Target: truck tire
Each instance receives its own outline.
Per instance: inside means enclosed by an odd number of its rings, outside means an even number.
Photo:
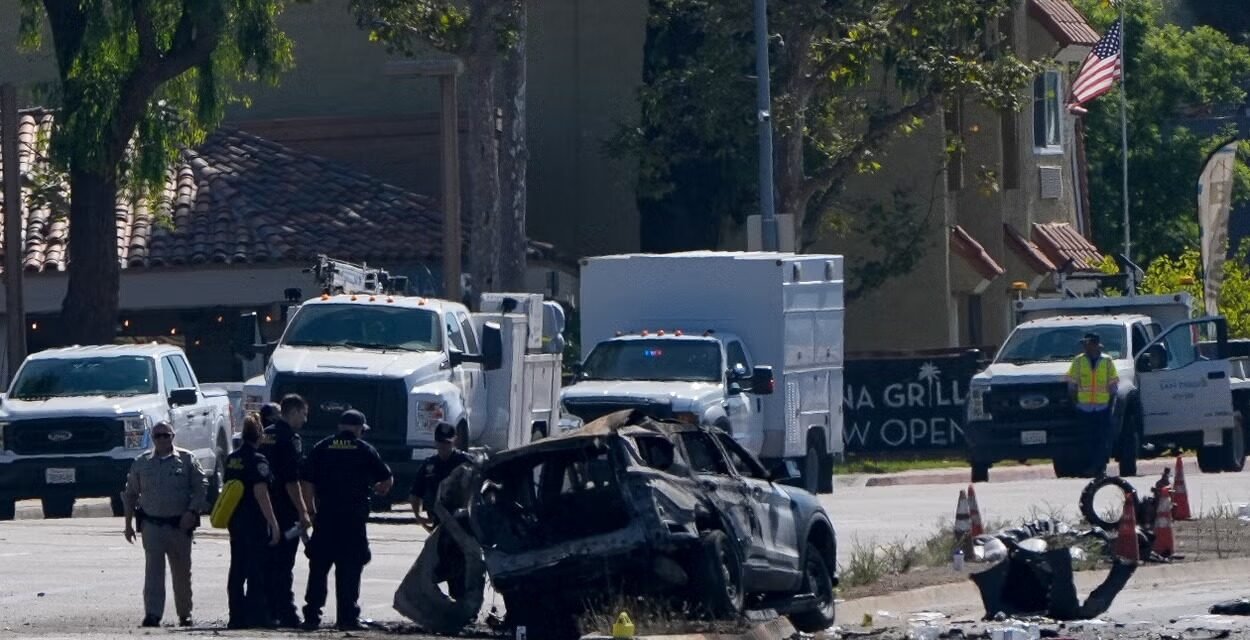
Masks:
[[[41,501],[42,508],[45,519],[60,519],[72,517],[75,498],[71,497],[43,497]]]
[[[120,494],[114,495],[109,497],[110,507],[113,517],[123,517],[125,514],[123,501]]]
[[[745,600],[743,589],[743,565],[737,549],[731,544],[727,535],[721,531],[715,530],[703,534],[700,539],[701,553],[697,554],[691,583],[694,591],[692,604],[700,604],[711,617],[718,619],[732,619],[741,614]]]
[[[991,463],[984,463],[973,461],[971,464],[971,476],[970,481],[973,483],[985,483],[989,481],[989,471],[991,467]]]
[[[822,473],[826,467],[824,463],[826,455],[824,438],[818,431],[808,436],[806,450],[802,468],[802,486],[813,495],[817,495],[823,483]]]
[[[814,608],[806,611],[790,614],[789,619],[796,629],[805,633],[816,633],[827,630],[835,624],[835,595],[832,570],[823,556],[809,541],[804,571],[805,589],[816,597],[817,604]]]
[[[1078,478],[1088,475],[1088,462],[1082,459],[1074,457],[1063,456],[1052,459],[1052,467],[1057,478]]]
[[[1133,496],[1135,508],[1140,504],[1134,486],[1126,480],[1118,477],[1105,477],[1089,483],[1083,490],[1079,499],[1079,511],[1088,523],[1105,531],[1117,531],[1119,524],[1118,520],[1114,522],[1106,520],[1095,510],[1095,496],[1099,491],[1108,486],[1114,486],[1120,489],[1124,494]]]
[[[1244,468],[1246,455],[1245,440],[1245,432],[1242,422],[1240,410],[1234,414],[1237,427],[1224,431],[1223,445],[1211,447],[1202,447],[1198,449],[1198,461],[1200,470],[1204,473],[1239,472]]]
[[[15,519],[16,500],[5,498],[0,500],[0,521],[7,521]]]
[[[1119,441],[1117,460],[1118,460],[1119,477],[1134,477],[1138,475],[1138,459],[1141,449],[1141,431],[1137,413],[1130,409],[1130,413],[1125,416]]]

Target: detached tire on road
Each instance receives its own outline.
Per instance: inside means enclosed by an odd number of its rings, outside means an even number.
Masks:
[[[815,633],[827,630],[835,624],[836,610],[833,573],[826,560],[819,550],[810,546],[805,561],[805,588],[817,598],[817,605],[814,609],[789,615],[790,620],[797,630],[806,633]]]
[[[696,604],[701,604],[713,618],[726,619],[738,616],[743,610],[745,598],[743,590],[743,561],[723,531],[710,531],[701,536],[701,554],[696,560],[691,583]]]
[[[1119,525],[1119,521],[1111,522],[1103,519],[1097,512],[1094,499],[1097,493],[1102,489],[1109,486],[1116,486],[1122,493],[1134,495],[1134,505],[1137,505],[1136,489],[1132,484],[1123,478],[1115,477],[1105,477],[1088,484],[1082,492],[1079,499],[1079,508],[1082,515],[1090,524],[1109,532],[1116,531]]]
[[[42,508],[45,519],[62,519],[72,517],[75,500],[73,497],[46,497],[41,499]]]

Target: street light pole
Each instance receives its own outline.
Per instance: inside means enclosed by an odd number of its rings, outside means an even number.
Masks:
[[[757,115],[759,131],[759,190],[761,217],[761,232],[762,246],[765,251],[779,251],[777,220],[775,210],[773,164],[773,148],[771,115],[770,75],[767,0],[754,0],[754,28],[756,47],[757,101]]]

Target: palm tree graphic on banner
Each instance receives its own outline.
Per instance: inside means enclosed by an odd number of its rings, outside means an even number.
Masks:
[[[932,403],[932,399],[936,397],[936,392],[935,387],[940,381],[941,372],[939,368],[931,362],[927,362],[919,368],[918,377],[919,381],[927,383],[929,392],[926,404]]]

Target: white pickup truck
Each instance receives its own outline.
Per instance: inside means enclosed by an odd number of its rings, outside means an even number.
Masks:
[[[1115,437],[1111,455],[1118,461],[1120,476],[1136,476],[1138,457],[1179,448],[1197,449],[1202,472],[1239,471],[1244,467],[1246,428],[1241,416],[1250,408],[1250,382],[1243,377],[1243,362],[1231,357],[1224,318],[1191,319],[1193,303],[1189,294],[1025,300],[1015,302],[1018,323],[989,367],[971,379],[965,434],[974,483],[987,480],[990,466],[1000,460],[1051,458],[1058,477],[1088,476],[1090,438],[1076,418],[1065,376],[1085,333],[1099,334],[1104,353],[1112,358],[1120,379],[1113,410]]]
[[[641,408],[651,415],[721,428],[780,476],[800,478],[811,492],[832,492],[832,466],[843,450],[843,265],[841,256],[732,252],[692,252],[674,254],[605,256],[583,260],[581,271],[581,338],[585,357],[571,384],[560,394],[564,412],[587,422],[622,408]]]
[[[435,452],[433,429],[439,421],[456,425],[460,446],[486,446],[496,450],[527,444],[531,439],[548,435],[559,419],[560,355],[542,349],[544,315],[542,297],[524,293],[495,299],[507,309],[489,313],[471,313],[464,305],[448,301],[382,293],[323,295],[297,306],[270,357],[264,375],[247,381],[244,388],[245,407],[250,410],[291,393],[302,395],[309,404],[309,418],[303,434],[307,446],[335,431],[340,414],[349,408],[364,411],[372,429],[367,436],[398,477],[392,494],[374,500],[376,509],[386,509],[395,501],[404,500],[419,463]]]
[[[193,452],[210,478],[210,499],[214,499],[223,475],[224,457],[229,453],[233,419],[226,394],[201,389],[181,349],[171,345],[133,345],[73,347],[43,351],[29,356],[20,367],[7,394],[0,400],[0,521],[14,518],[15,500],[41,498],[45,518],[71,517],[76,497],[110,497],[114,515],[122,515],[121,493],[129,467],[138,454],[151,446],[150,429],[155,422],[167,420],[176,428],[176,445]]]

